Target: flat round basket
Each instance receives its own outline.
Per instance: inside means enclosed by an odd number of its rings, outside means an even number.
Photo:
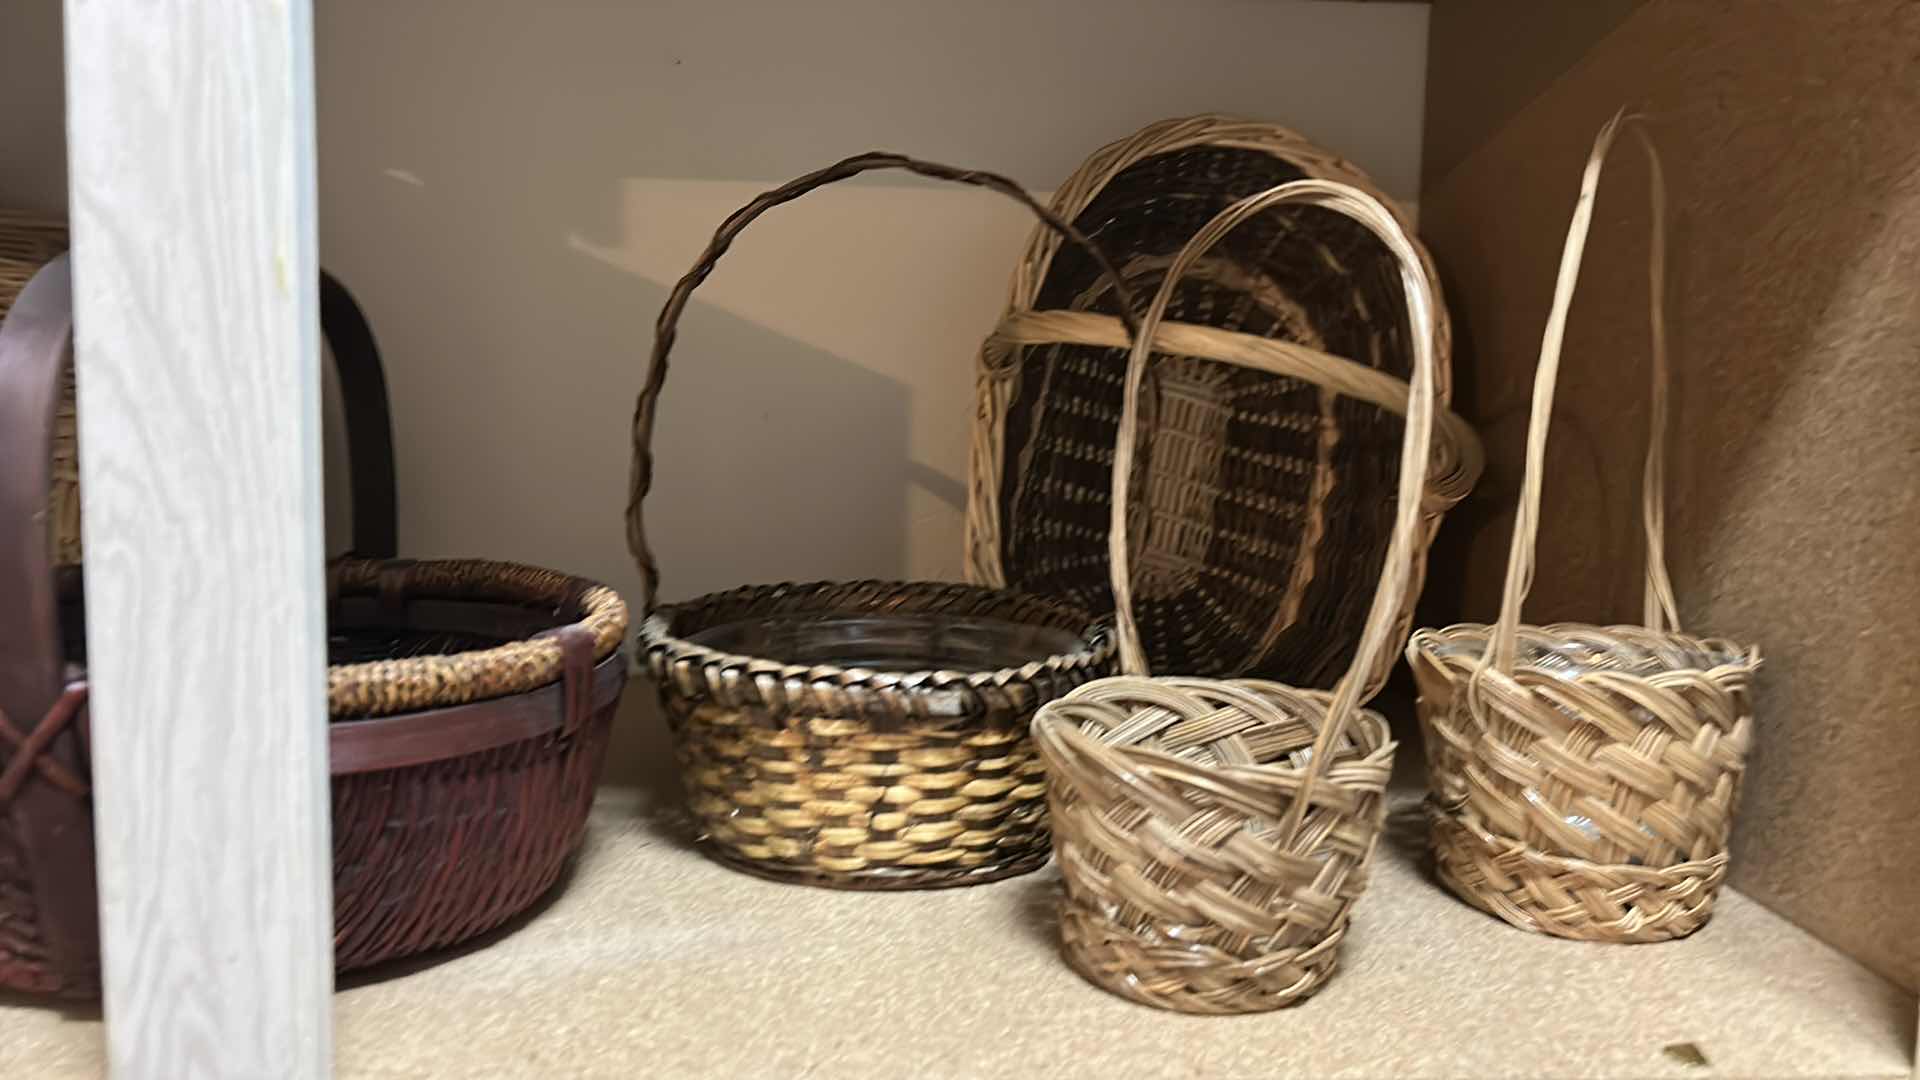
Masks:
[[[554,885],[582,837],[627,666],[620,648],[627,626],[626,606],[610,589],[577,578],[508,563],[346,558],[328,568],[330,747],[336,965],[346,971],[467,941],[523,912]],[[11,296],[0,329],[0,937],[0,989],[85,997],[99,992],[83,569],[53,565],[59,539],[45,525],[58,458],[57,419],[70,396],[71,296],[67,258],[56,254]],[[322,313],[346,393],[357,549],[389,555],[393,537],[392,468],[384,392],[372,339],[346,294],[332,280],[322,281]]]
[[[692,269],[675,285],[658,320],[649,371],[636,407],[628,540],[643,578],[648,612],[638,635],[674,735],[686,796],[700,843],[713,857],[756,874],[815,885],[860,889],[928,888],[978,883],[1037,869],[1048,857],[1041,767],[1026,725],[1039,705],[1110,669],[1115,651],[1108,631],[1071,606],[977,586],[867,581],[750,587],[656,609],[658,570],[647,540],[643,509],[652,481],[654,419],[682,311],[738,234],[763,213],[825,185],[873,170],[894,169],[997,191],[1020,202],[1080,246],[1088,241],[1005,177],[880,153],[852,157],[765,193],[726,219]]]
[[[1217,246],[1179,282],[1158,331],[1141,410],[1138,498],[1132,503],[1135,611],[1148,657],[1155,669],[1207,676],[1259,675],[1326,689],[1350,664],[1389,540],[1412,357],[1399,265],[1385,245],[1353,220],[1314,206],[1289,206],[1252,222]],[[981,353],[968,520],[968,569],[971,580],[1047,596],[1099,613],[1115,607],[1108,580],[1109,482],[1128,341],[1114,296],[1092,260],[1040,229],[1015,273],[1007,314]],[[1058,190],[1052,208],[1100,243],[1137,294],[1156,289],[1174,256],[1210,218],[1241,198],[1305,177],[1337,181],[1392,205],[1358,169],[1284,128],[1212,116],[1157,123],[1096,153]],[[1420,541],[1410,553],[1415,577],[1398,628],[1408,626],[1428,545],[1443,512],[1469,490],[1481,470],[1478,440],[1458,416],[1442,413],[1428,478]],[[1444,307],[1435,306],[1439,401],[1447,402],[1449,333]],[[1392,665],[1390,655],[1368,677],[1376,687]],[[1432,264],[1420,250],[1421,267],[1438,297]]]

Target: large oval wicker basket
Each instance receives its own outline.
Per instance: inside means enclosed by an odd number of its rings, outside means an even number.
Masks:
[[[1413,355],[1399,264],[1379,238],[1346,216],[1296,204],[1250,222],[1211,251],[1176,285],[1155,339],[1138,431],[1144,483],[1134,509],[1134,613],[1152,667],[1200,676],[1258,675],[1325,689],[1350,665],[1394,521],[1393,499]],[[1008,311],[980,355],[968,521],[969,578],[1105,612],[1114,607],[1108,576],[1109,478],[1129,339],[1095,263],[1039,229],[1015,273]],[[1341,182],[1392,206],[1355,167],[1284,128],[1214,116],[1160,122],[1098,151],[1057,191],[1052,208],[1099,242],[1137,292],[1154,290],[1178,252],[1211,217],[1241,198],[1305,177]],[[1481,468],[1480,445],[1464,421],[1445,412],[1428,469],[1419,542],[1407,550],[1415,580],[1397,627],[1407,629],[1428,544],[1444,511],[1469,491]],[[1444,307],[1434,308],[1440,403],[1447,402],[1449,331]],[[1432,266],[1416,244],[1423,276],[1438,297]],[[1388,654],[1368,678],[1377,688],[1393,663]]]
[[[1033,726],[1049,772],[1052,829],[1065,887],[1060,909],[1061,947],[1068,963],[1094,984],[1141,1003],[1184,1012],[1218,1014],[1266,1011],[1303,1001],[1330,978],[1383,828],[1395,747],[1383,718],[1360,707],[1381,654],[1393,655],[1414,572],[1411,550],[1422,541],[1421,497],[1436,412],[1433,303],[1412,244],[1383,205],[1355,188],[1304,179],[1240,200],[1206,224],[1169,264],[1129,361],[1112,486],[1112,569],[1123,676],[1098,680],[1042,708]],[[1148,676],[1133,609],[1127,504],[1138,442],[1154,437],[1133,424],[1142,411],[1150,338],[1177,293],[1177,283],[1238,226],[1271,217],[1270,209],[1299,203],[1339,212],[1378,236],[1403,269],[1414,356],[1393,526],[1359,644],[1333,693],[1263,681]]]
[[[564,575],[505,563],[348,558],[329,567],[329,694],[336,966],[345,971],[462,942],[511,920],[553,886],[582,837],[626,667],[620,647],[627,626],[624,604],[610,589]],[[23,289],[9,288],[0,312],[0,989],[83,997],[98,992],[98,933],[91,812],[83,588],[79,566],[52,567],[52,551],[77,537],[46,526],[60,454],[53,435],[63,401],[72,319],[66,257],[39,264]],[[391,555],[394,492],[385,399],[372,339],[343,288],[323,283],[323,316],[347,395],[356,545],[363,554]],[[0,279],[26,276],[6,264],[19,248],[0,243]]]
[[[1686,936],[1707,922],[1728,864],[1728,840],[1753,732],[1751,685],[1760,658],[1756,648],[1682,634],[1664,558],[1664,451],[1668,377],[1664,320],[1664,194],[1658,156],[1644,128],[1636,127],[1653,174],[1652,315],[1652,403],[1642,508],[1647,540],[1645,626],[1521,625],[1520,609],[1532,580],[1546,444],[1564,331],[1605,155],[1624,119],[1616,116],[1600,133],[1588,161],[1542,346],[1531,416],[1526,464],[1500,613],[1495,625],[1462,625],[1415,633],[1407,650],[1420,689],[1419,712],[1427,748],[1433,847],[1441,880],[1467,901],[1523,929],[1594,942],[1652,942]]]
[[[644,580],[648,611],[638,635],[673,731],[685,794],[703,848],[723,862],[767,877],[834,887],[869,889],[928,888],[988,881],[1038,868],[1048,857],[1041,767],[1026,726],[1039,705],[1110,669],[1114,650],[1109,633],[1072,606],[972,586],[868,581],[748,587],[654,610],[659,574],[645,535],[642,508],[652,480],[652,426],[680,314],[737,234],[763,212],[826,184],[874,169],[895,169],[996,190],[1021,202],[1080,245],[1087,241],[1005,178],[878,153],[851,158],[768,192],[726,219],[694,267],[675,286],[659,318],[649,374],[636,410],[629,539]]]

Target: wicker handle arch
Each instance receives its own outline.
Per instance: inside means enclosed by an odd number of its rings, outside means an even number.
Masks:
[[[1140,394],[1155,334],[1181,277],[1223,237],[1245,221],[1273,207],[1292,204],[1313,205],[1344,214],[1368,228],[1392,251],[1399,265],[1409,316],[1414,359],[1401,455],[1394,524],[1381,576],[1350,668],[1337,685],[1313,747],[1306,772],[1289,809],[1281,834],[1290,837],[1301,823],[1314,784],[1362,700],[1367,676],[1389,643],[1409,582],[1435,425],[1437,369],[1433,296],[1416,250],[1390,211],[1373,197],[1338,182],[1311,179],[1291,182],[1238,201],[1215,217],[1177,254],[1140,322],[1125,378],[1122,415],[1113,470],[1109,544],[1121,668],[1126,675],[1147,676],[1147,663],[1133,615],[1128,550],[1127,511],[1136,447]]]
[[[652,483],[653,458],[651,444],[658,400],[668,371],[668,358],[677,337],[677,325],[693,292],[706,280],[741,231],[767,211],[826,185],[868,172],[895,169],[935,179],[983,187],[1004,194],[1028,208],[1050,229],[1086,250],[1112,284],[1121,302],[1122,318],[1130,335],[1137,327],[1130,290],[1104,253],[1073,225],[1042,204],[1012,180],[997,174],[923,161],[895,153],[871,152],[851,157],[767,191],[725,219],[693,267],[675,284],[658,318],[647,376],[637,402],[633,422],[634,454],[627,511],[628,542],[643,579],[643,613],[651,613],[656,605],[659,572],[645,534],[643,505]]]
[[[1644,604],[1644,624],[1655,631],[1679,631],[1677,606],[1664,554],[1664,438],[1668,412],[1668,362],[1665,317],[1665,183],[1657,148],[1639,116],[1620,111],[1600,130],[1587,160],[1542,341],[1531,410],[1524,473],[1513,532],[1500,612],[1489,638],[1484,665],[1504,674],[1513,673],[1521,608],[1533,579],[1546,444],[1568,314],[1577,283],[1603,163],[1621,126],[1631,126],[1647,156],[1650,178],[1651,234],[1649,254],[1651,382],[1648,447],[1643,476],[1642,515],[1647,547]]]

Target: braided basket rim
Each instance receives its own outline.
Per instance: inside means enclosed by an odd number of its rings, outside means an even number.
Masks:
[[[564,618],[553,630],[584,629],[593,636],[595,663],[611,655],[623,643],[629,623],[625,601],[611,588],[587,579],[521,563],[473,559],[425,560],[414,562],[343,558],[329,565],[330,588],[337,587],[340,595],[377,595],[382,571],[398,569],[407,599],[428,598],[499,602],[534,608],[549,605]],[[382,715],[473,701],[471,680],[460,678],[460,670],[485,669],[502,673],[489,698],[534,690],[563,677],[564,651],[557,637],[538,637],[509,642],[493,648],[329,666],[328,671],[329,708],[334,718],[368,716],[365,700],[393,694],[393,702],[373,712]]]
[[[867,703],[880,706],[879,694],[924,694],[942,690],[1002,688],[1015,684],[1033,685],[1051,677],[1084,673],[1098,676],[1109,666],[1117,647],[1108,624],[1065,604],[1013,591],[964,584],[866,579],[851,582],[829,581],[743,586],[660,607],[641,621],[636,639],[652,665],[690,665],[700,670],[710,684],[724,681],[730,674],[747,672],[848,696],[854,712]],[[1078,633],[1078,648],[1018,666],[967,672],[936,668],[890,671],[826,664],[806,665],[721,650],[693,642],[679,628],[687,617],[733,606],[770,603],[798,614],[882,614],[913,610],[912,601],[959,593],[987,606],[971,613]],[[768,705],[756,678],[732,680],[736,704]],[[823,597],[862,590],[874,603],[822,605]]]
[[[1744,645],[1725,637],[1704,637],[1628,624],[1603,625],[1577,622],[1558,622],[1538,625],[1521,624],[1516,634],[1523,653],[1514,663],[1515,675],[1550,673],[1551,669],[1524,658],[1524,649],[1529,645],[1564,644],[1575,638],[1588,643],[1612,639],[1611,644],[1646,648],[1657,644],[1710,657],[1724,657],[1723,662],[1706,665],[1664,665],[1657,672],[1609,670],[1610,677],[1646,679],[1674,674],[1753,673],[1762,663],[1758,645]],[[1456,684],[1482,667],[1480,656],[1495,629],[1490,624],[1460,623],[1441,628],[1422,628],[1412,633],[1405,652],[1411,664],[1426,663]],[[1571,675],[1577,680],[1598,673],[1598,669]],[[1468,646],[1450,651],[1446,646]]]

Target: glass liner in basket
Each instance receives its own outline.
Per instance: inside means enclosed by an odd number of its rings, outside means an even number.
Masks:
[[[907,889],[971,884],[1035,870],[1048,858],[1043,772],[1026,725],[1039,705],[1111,669],[1114,648],[1109,631],[1072,607],[1008,591],[958,584],[857,581],[748,587],[658,608],[658,573],[645,536],[642,507],[652,479],[651,433],[678,321],[689,299],[741,230],[767,210],[827,184],[872,170],[893,169],[989,188],[1016,199],[1105,267],[1106,259],[1077,231],[1004,177],[871,152],[843,161],[764,194],[726,219],[694,267],[676,284],[658,320],[650,370],[636,408],[629,541],[643,576],[646,611],[638,636],[673,735],[689,812],[704,851],[729,866],[776,879],[840,888]]]
[[[1032,725],[1048,769],[1052,829],[1065,887],[1060,909],[1063,954],[1072,967],[1097,985],[1143,1004],[1192,1013],[1256,1013],[1293,1004],[1314,993],[1333,974],[1354,903],[1363,893],[1384,820],[1395,745],[1381,716],[1359,707],[1381,653],[1390,650],[1406,591],[1417,577],[1421,501],[1429,473],[1436,407],[1432,296],[1411,243],[1386,207],[1362,192],[1330,181],[1295,181],[1239,201],[1212,220],[1177,256],[1144,318],[1129,365],[1112,492],[1111,558],[1123,676],[1097,680],[1042,708]],[[1391,539],[1363,633],[1349,669],[1331,693],[1258,680],[1148,677],[1140,637],[1131,615],[1129,508],[1135,426],[1151,341],[1177,280],[1233,227],[1272,207],[1303,203],[1348,215],[1378,235],[1400,262],[1415,346]]]
[[[1651,307],[1652,403],[1643,495],[1646,556],[1645,626],[1520,625],[1519,610],[1532,581],[1546,442],[1564,333],[1604,158],[1620,126],[1635,119],[1617,115],[1600,131],[1587,163],[1543,340],[1531,414],[1525,469],[1498,622],[1416,632],[1406,649],[1420,690],[1418,707],[1429,764],[1431,839],[1441,880],[1468,902],[1523,929],[1582,940],[1631,943],[1681,938],[1706,923],[1728,863],[1727,843],[1752,734],[1751,680],[1760,660],[1757,648],[1681,634],[1664,558],[1664,453],[1668,371],[1664,319],[1664,190],[1658,155],[1643,127],[1633,128],[1647,153],[1652,182]]]

